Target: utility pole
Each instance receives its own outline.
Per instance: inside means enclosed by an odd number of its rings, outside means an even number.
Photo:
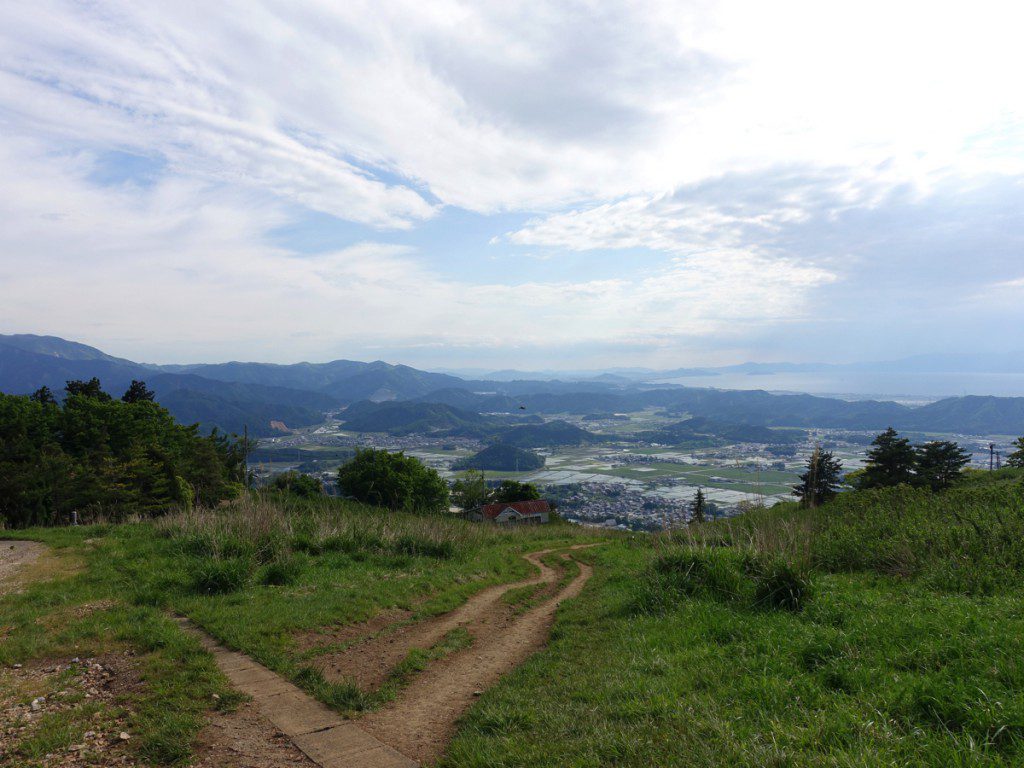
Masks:
[[[995,447],[994,443],[989,443],[990,459],[990,467],[989,465],[990,473],[994,468],[994,457]]]

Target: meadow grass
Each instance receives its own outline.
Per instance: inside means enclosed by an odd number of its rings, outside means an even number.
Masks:
[[[67,659],[128,650],[136,653],[144,683],[131,705],[132,749],[147,763],[171,765],[187,762],[192,741],[214,703],[238,701],[206,652],[172,620],[175,614],[188,616],[223,643],[258,658],[341,712],[378,706],[387,696],[368,697],[350,685],[327,682],[308,665],[308,656],[294,641],[302,633],[359,622],[386,608],[408,608],[420,616],[449,610],[483,587],[524,577],[531,572],[521,553],[593,538],[566,524],[510,530],[448,518],[392,513],[336,500],[301,501],[285,496],[253,496],[224,507],[171,515],[158,520],[83,527],[0,531],[0,538],[32,539],[52,545],[68,568],[54,579],[26,585],[22,592],[0,597],[0,666],[40,659]],[[48,748],[58,749],[80,740],[89,723],[73,718],[42,730]],[[451,651],[466,638],[453,637],[416,659],[409,659],[388,689],[392,694],[422,664]],[[26,761],[41,748],[38,738],[13,747]]]
[[[822,766],[1016,766],[1024,764],[1024,593],[1019,556],[1024,541],[1013,535],[1024,520],[1019,475],[1008,471],[997,478],[979,478],[942,495],[904,488],[846,496],[815,511],[787,505],[660,536],[638,536],[579,553],[597,566],[583,595],[561,607],[550,647],[503,680],[468,713],[443,765],[448,766]]]

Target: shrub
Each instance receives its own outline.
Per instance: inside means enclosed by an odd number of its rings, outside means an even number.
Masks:
[[[455,548],[453,542],[449,540],[436,540],[406,534],[398,537],[395,542],[393,548],[397,554],[432,557],[440,559],[449,559],[455,555]]]
[[[306,567],[305,561],[300,557],[292,555],[283,557],[267,565],[263,570],[260,576],[260,582],[265,585],[282,586],[293,584],[300,578]]]
[[[757,606],[795,611],[801,611],[811,596],[811,583],[809,574],[796,566],[780,558],[774,558],[763,564],[753,574],[755,589],[754,601]]]
[[[248,583],[252,570],[250,562],[241,558],[234,558],[225,560],[213,559],[203,561],[194,568],[192,574],[192,587],[194,592],[201,594],[226,594],[240,590]]]

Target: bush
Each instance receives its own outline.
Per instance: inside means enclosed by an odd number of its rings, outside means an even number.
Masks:
[[[755,586],[754,600],[757,606],[795,611],[801,611],[811,596],[811,583],[809,573],[780,558],[772,558],[765,561],[761,560],[751,572]]]
[[[446,540],[434,540],[424,537],[419,537],[406,534],[397,538],[393,548],[396,553],[413,556],[423,556],[441,559],[448,559],[454,556],[455,550],[453,542]]]
[[[810,578],[803,569],[779,557],[768,557],[754,553],[741,553],[725,548],[684,548],[663,554],[655,560],[641,603],[645,608],[667,608],[681,597],[706,598],[752,607],[799,611],[805,606],[811,595]]]
[[[199,594],[226,594],[240,590],[248,583],[252,570],[250,562],[241,558],[233,558],[225,560],[212,559],[200,563],[192,572],[192,585],[193,591]]]
[[[286,556],[267,565],[263,570],[260,576],[260,582],[265,585],[282,586],[293,584],[300,578],[306,567],[306,562],[299,556]]]

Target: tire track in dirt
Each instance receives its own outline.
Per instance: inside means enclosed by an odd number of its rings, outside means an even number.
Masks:
[[[353,680],[363,691],[375,690],[386,681],[392,672],[408,655],[413,649],[429,649],[438,643],[450,632],[461,627],[467,628],[475,642],[501,628],[508,620],[511,610],[500,601],[504,594],[513,589],[534,585],[552,586],[559,578],[559,572],[544,563],[541,558],[554,550],[547,549],[522,556],[539,570],[539,574],[521,581],[489,587],[475,594],[459,607],[447,613],[410,624],[402,624],[392,631],[379,627],[367,637],[342,650],[320,656],[314,664],[329,681]]]
[[[435,662],[413,680],[390,705],[361,719],[360,726],[373,736],[419,762],[430,762],[442,756],[454,733],[457,720],[472,705],[479,693],[494,685],[502,676],[516,667],[545,645],[558,607],[563,601],[579,595],[592,574],[592,567],[577,560],[580,569],[575,578],[552,597],[501,627],[501,631],[489,633],[482,639],[475,637],[472,646]]]

